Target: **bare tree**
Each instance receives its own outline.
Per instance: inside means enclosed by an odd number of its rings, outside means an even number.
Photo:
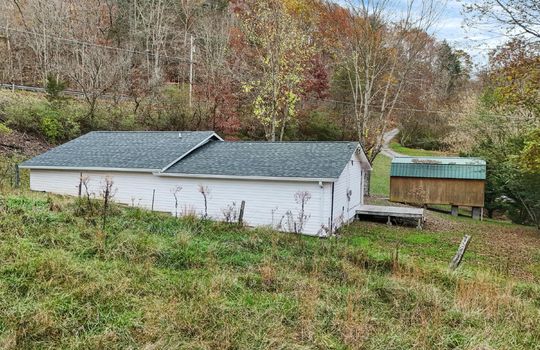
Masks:
[[[232,202],[232,204],[228,205],[225,209],[221,209],[224,216],[225,222],[230,223],[236,222],[238,217],[238,209],[236,205],[236,202]]]
[[[311,198],[311,193],[307,191],[297,191],[294,196],[295,202],[300,205],[300,207],[294,226],[294,233],[302,233],[305,226],[311,215],[306,213],[306,208],[305,208],[307,204]]]
[[[484,0],[471,3],[466,3],[463,5],[466,13],[469,14],[468,20],[469,24],[477,26],[488,26],[490,29],[497,28],[503,29],[507,35],[525,40],[540,41],[540,6],[538,0],[513,0],[509,1],[497,0]]]
[[[182,189],[181,185],[176,187],[171,190],[173,191],[171,191],[174,197],[175,201],[175,217],[178,217],[178,210],[179,194]]]
[[[203,218],[208,218],[208,199],[210,192],[208,186],[199,185],[198,190],[200,192],[204,199],[204,211]]]
[[[47,77],[51,73],[56,73],[61,65],[61,59],[65,53],[63,45],[55,40],[54,37],[64,33],[65,29],[64,23],[68,22],[69,9],[65,1],[30,0],[24,3],[16,1],[12,1],[12,11],[14,20],[13,27],[17,26],[15,21],[20,20],[23,24],[23,28],[18,28],[19,30],[12,33],[20,37],[24,37],[24,41],[32,51],[37,64],[40,78],[39,82],[44,85]]]
[[[341,47],[346,60],[345,67],[352,97],[355,123],[358,139],[372,162],[382,148],[384,133],[410,75],[411,71],[423,48],[426,38],[425,32],[431,27],[438,14],[436,2],[432,0],[408,0],[404,12],[397,18],[391,17],[395,8],[399,8],[398,4],[389,0],[350,0],[349,5],[349,16],[347,25],[350,36],[344,36],[345,42]]]
[[[93,125],[95,112],[98,100],[107,93],[115,91],[115,87],[119,82],[123,80],[123,73],[125,69],[131,62],[129,53],[112,53],[107,49],[101,49],[85,45],[80,45],[74,52],[74,57],[68,64],[67,76],[75,83],[79,90],[83,93],[84,99],[88,106],[87,117],[89,118],[87,123],[90,127]]]
[[[150,86],[159,86],[163,79],[161,65],[161,58],[164,53],[167,37],[170,33],[170,29],[168,17],[168,11],[170,10],[167,6],[167,2],[163,0],[149,0],[151,1],[134,2],[134,5],[136,13],[137,23],[140,27],[137,34],[144,40],[144,48],[146,52],[146,59],[147,75],[151,77]]]
[[[115,192],[113,188],[114,183],[113,182],[112,178],[108,177],[106,177],[103,181],[101,191],[101,195],[103,200],[102,221],[102,230],[104,230],[105,229],[109,206],[110,206],[110,202],[114,196]]]
[[[91,201],[91,197],[92,195],[89,189],[90,177],[88,176],[82,176],[80,179],[81,186],[84,188],[86,201],[88,208],[91,208],[92,204]]]
[[[234,82],[232,68],[229,61],[231,55],[230,40],[230,34],[233,24],[233,18],[231,13],[225,9],[208,8],[194,26],[197,47],[198,51],[197,60],[197,66],[198,74],[201,80],[199,89],[202,95],[207,104],[210,115],[211,130],[218,130],[218,118],[223,118],[223,113],[220,113],[220,108],[222,109],[226,103],[226,98],[231,97],[229,92],[234,86]]]

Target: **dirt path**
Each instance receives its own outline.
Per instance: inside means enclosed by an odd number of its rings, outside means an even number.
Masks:
[[[399,129],[395,128],[385,133],[383,137],[383,147],[381,151],[381,154],[391,158],[404,156],[404,155],[394,151],[390,148],[390,143],[395,136],[399,133]]]

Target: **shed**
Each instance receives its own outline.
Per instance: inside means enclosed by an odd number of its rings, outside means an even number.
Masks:
[[[213,131],[176,131],[172,132],[91,132],[21,164],[20,168],[30,169],[30,190],[77,196],[81,193],[81,183],[84,178],[91,195],[99,196],[105,178],[112,178],[115,202],[178,215],[199,215],[218,220],[237,220],[242,200],[245,202],[244,223],[251,226],[267,226],[275,229],[311,235],[327,236],[343,224],[353,219],[359,206],[363,204],[363,174],[371,169],[367,159],[358,142],[226,142]]]
[[[486,175],[486,164],[484,160],[476,158],[450,157],[397,157],[392,160],[390,179],[390,200],[396,202],[422,204],[440,204],[451,205],[453,214],[457,214],[457,207],[464,206],[473,207],[473,217],[480,217],[480,210],[484,205],[484,191]]]

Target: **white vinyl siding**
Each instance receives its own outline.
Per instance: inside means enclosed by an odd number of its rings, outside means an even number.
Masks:
[[[200,216],[204,214],[204,199],[199,190],[200,185],[208,187],[208,217],[217,220],[224,220],[224,211],[234,202],[238,211],[242,200],[246,201],[244,217],[245,223],[250,226],[268,226],[285,231],[292,231],[295,225],[287,219],[289,211],[297,224],[301,205],[295,201],[295,193],[302,191],[309,192],[311,198],[306,202],[305,213],[308,217],[302,231],[303,234],[325,236],[328,232],[332,222],[335,229],[353,219],[359,205],[363,204],[363,172],[359,157],[354,154],[335,183],[333,190],[333,218],[332,220],[332,182],[312,182],[264,180],[196,178],[162,177],[147,173],[123,172],[105,172],[99,171],[85,172],[61,170],[31,170],[30,183],[31,190],[77,196],[81,175],[89,178],[89,191],[94,196],[99,197],[105,176],[113,179],[114,202],[151,209],[154,190],[154,210],[175,214],[175,202],[173,192],[176,187],[183,187],[179,193],[178,214],[193,213]],[[351,191],[350,199],[346,194]]]
[[[175,214],[174,189],[178,186],[183,187],[179,194],[179,216],[184,212],[190,212],[200,215],[204,215],[204,198],[198,190],[200,185],[208,187],[208,216],[213,219],[224,220],[224,210],[235,201],[238,211],[242,200],[246,201],[244,219],[248,226],[271,226],[278,229],[281,221],[281,230],[289,231],[287,216],[289,210],[297,222],[301,204],[295,202],[295,194],[299,191],[308,191],[312,197],[306,204],[305,213],[309,216],[301,233],[312,235],[324,235],[325,231],[321,229],[328,221],[330,201],[326,186],[320,186],[318,182],[277,181],[261,180],[241,180],[161,177],[148,173],[104,172],[82,172],[83,176],[89,176],[89,192],[98,197],[105,176],[110,177],[114,183],[113,187],[115,191],[114,201],[125,204],[139,206],[150,209],[152,205],[152,197],[155,189],[154,210]],[[32,170],[30,182],[31,190],[70,195],[77,195],[81,172],[54,170]]]
[[[355,154],[354,154],[343,171],[339,178],[334,184],[334,214],[333,219],[334,225],[340,226],[342,223],[346,223],[355,218],[357,208],[363,204],[364,193],[363,186],[363,170],[361,166],[359,157]],[[350,191],[350,197],[346,194]]]

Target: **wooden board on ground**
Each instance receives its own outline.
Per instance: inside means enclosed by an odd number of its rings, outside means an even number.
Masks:
[[[424,209],[420,208],[389,206],[363,205],[361,205],[357,211],[358,216],[359,215],[387,216],[406,218],[414,218],[416,219],[424,217]]]
[[[391,224],[391,219],[406,219],[415,220],[419,229],[421,228],[424,221],[424,209],[420,208],[389,206],[365,205],[361,205],[356,212],[357,216],[369,216],[386,218],[388,223]]]

